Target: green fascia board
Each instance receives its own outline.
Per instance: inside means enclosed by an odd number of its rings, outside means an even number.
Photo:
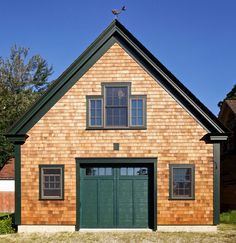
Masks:
[[[228,133],[228,131],[216,117],[164,66],[118,21],[114,20],[86,50],[72,64],[54,83],[44,95],[37,100],[33,106],[9,129],[8,134],[12,135],[15,134],[26,134],[34,125],[83,75],[114,43],[118,43],[133,57],[137,60],[139,64],[153,76],[168,92],[192,114],[194,118],[199,121],[202,126],[206,128],[208,132],[220,134]]]
[[[28,137],[28,135],[26,134],[16,134],[14,135],[10,134],[6,134],[8,135],[4,135],[8,138],[9,141],[14,143],[15,144],[24,144],[24,143]]]

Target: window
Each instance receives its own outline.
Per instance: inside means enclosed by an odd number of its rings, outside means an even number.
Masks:
[[[131,95],[131,83],[102,83],[102,96],[87,96],[87,128],[92,129],[145,129],[146,123],[146,95]]]
[[[138,97],[134,98],[131,98],[131,125],[134,126],[144,126],[144,107],[145,101],[144,97]]]
[[[96,98],[90,97],[89,100],[89,115],[90,113],[89,126],[92,127],[101,127],[102,125],[102,99],[100,98]]]
[[[39,166],[40,176],[40,199],[63,199],[64,189],[64,166],[62,165],[41,165]]]
[[[127,127],[128,125],[128,87],[124,87],[120,86],[121,87],[107,87],[105,88],[106,100],[106,104],[105,108],[106,112],[106,126],[110,126],[114,127],[118,126],[119,127],[123,127],[121,126]]]
[[[139,176],[148,175],[148,168],[146,167],[121,167],[120,170],[120,175],[123,176]]]
[[[112,168],[110,167],[105,167],[107,168],[101,167],[90,167],[86,168],[86,176],[111,176],[112,174]]]
[[[170,199],[194,199],[194,177],[195,169],[194,165],[177,165],[172,164],[171,166],[170,164]]]

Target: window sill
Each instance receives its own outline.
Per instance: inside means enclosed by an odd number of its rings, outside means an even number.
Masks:
[[[195,200],[195,197],[191,197],[193,198],[168,198],[168,200]]]
[[[49,201],[47,200],[52,201],[56,201],[54,200],[60,201],[64,201],[64,198],[40,198],[37,200],[42,201]]]
[[[108,127],[88,127],[84,130],[147,130],[147,127],[110,127],[112,128]]]

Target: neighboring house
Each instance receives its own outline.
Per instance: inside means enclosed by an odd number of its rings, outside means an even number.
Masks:
[[[215,230],[219,220],[219,186],[220,142],[227,139],[227,130],[211,112],[179,81],[123,26],[115,19],[107,28],[88,48],[55,82],[45,94],[9,131],[7,136],[15,145],[16,173],[16,213],[15,217],[19,232],[28,231],[64,231],[94,228],[147,228],[155,230]]]
[[[0,212],[6,212],[11,213],[15,211],[15,198],[14,200],[15,192],[15,187],[14,164],[14,160],[13,158],[9,160],[8,160],[0,170]]]
[[[236,98],[231,100],[225,100],[222,105],[219,115],[220,121],[231,131],[228,141],[224,142],[221,151],[221,207],[221,211],[226,211],[236,209]]]

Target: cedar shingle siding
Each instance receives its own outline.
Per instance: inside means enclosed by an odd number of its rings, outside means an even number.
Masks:
[[[76,208],[76,184],[75,157],[158,157],[157,170],[157,194],[158,202],[157,206],[158,218],[158,224],[213,224],[213,169],[212,144],[206,144],[201,139],[207,132],[142,68],[116,43],[84,75],[28,133],[29,137],[22,147],[22,209],[22,224],[75,224]],[[101,95],[101,82],[132,82],[132,94],[147,94],[147,130],[86,130],[86,95]],[[187,201],[168,200],[169,194],[169,163],[196,164],[196,176],[195,200]],[[38,164],[65,164],[65,186],[64,201],[38,201],[39,187]],[[113,151],[113,143],[120,143],[120,151]]]

